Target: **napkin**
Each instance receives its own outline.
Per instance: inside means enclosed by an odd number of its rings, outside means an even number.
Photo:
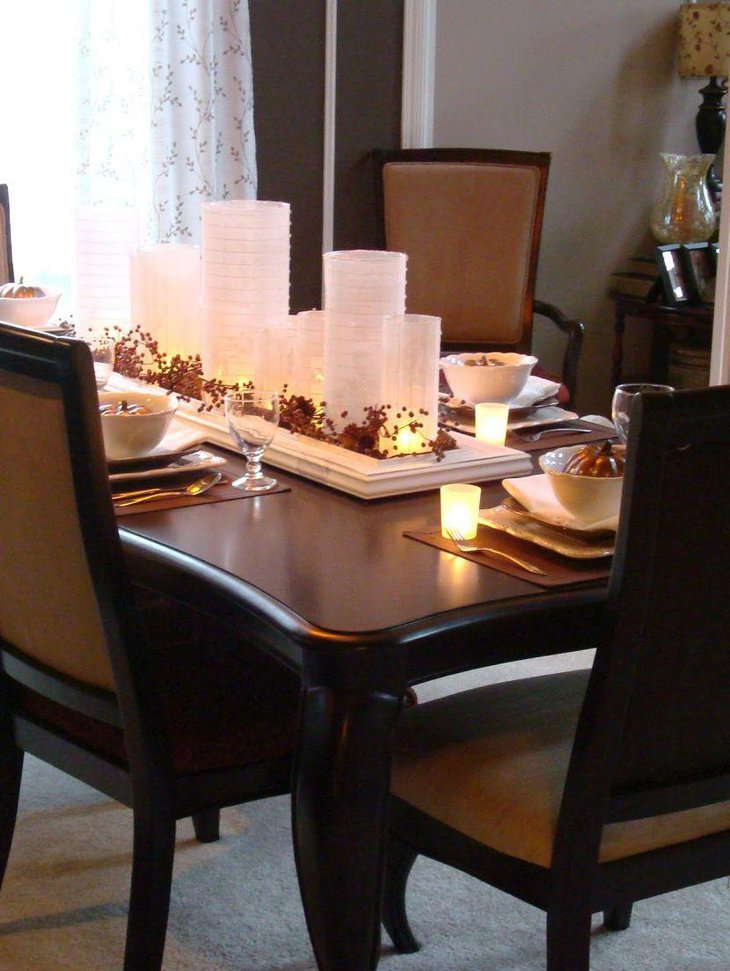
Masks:
[[[521,393],[509,402],[510,408],[525,408],[530,407],[541,401],[556,395],[560,389],[560,383],[541,378],[534,375],[530,375]]]
[[[163,454],[174,452],[184,451],[207,440],[205,430],[192,428],[174,417],[167,431],[161,442],[152,450],[151,455]]]
[[[524,478],[505,479],[501,483],[508,493],[525,507],[533,516],[550,524],[581,530],[597,530],[601,529],[616,530],[618,526],[618,515],[606,519],[591,521],[577,516],[566,509],[558,501],[546,474],[538,474]]]

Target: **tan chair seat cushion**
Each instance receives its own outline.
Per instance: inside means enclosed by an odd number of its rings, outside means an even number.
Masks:
[[[448,826],[500,852],[544,866],[550,866],[556,825],[575,729],[588,678],[588,671],[577,671],[492,685],[452,695],[405,711],[402,728],[395,745],[392,790],[395,795]],[[607,861],[692,839],[730,828],[730,801],[688,811],[605,826],[599,859]]]

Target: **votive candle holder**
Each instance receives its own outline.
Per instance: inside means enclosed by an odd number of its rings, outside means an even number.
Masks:
[[[506,440],[509,406],[503,403],[482,402],[475,405],[476,440],[489,444],[503,446]]]
[[[459,483],[450,483],[440,487],[441,534],[445,538],[451,538],[448,530],[458,530],[466,540],[475,538],[477,534],[481,493],[481,489],[478,485]]]

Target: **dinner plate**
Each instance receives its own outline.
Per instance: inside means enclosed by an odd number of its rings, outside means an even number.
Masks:
[[[67,332],[62,323],[58,321],[52,321],[44,324],[36,325],[24,324],[23,326],[30,330],[46,333],[51,333],[56,332],[59,334],[66,334]],[[12,322],[8,321],[2,321],[12,325]]]
[[[480,510],[479,523],[573,559],[598,559],[612,556],[614,551],[615,535],[604,531],[593,536],[575,530],[552,526],[525,515],[517,513],[504,504],[496,507]]]
[[[114,461],[109,462],[109,478],[112,483],[151,479],[193,472],[223,465],[227,460],[223,457],[201,450],[160,454],[142,459]]]

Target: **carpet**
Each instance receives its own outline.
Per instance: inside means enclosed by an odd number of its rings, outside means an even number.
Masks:
[[[131,838],[131,812],[36,760],[28,758],[26,764],[14,847],[0,899],[0,971],[115,971],[122,966]],[[205,846],[194,841],[190,820],[179,823],[171,908],[164,969],[173,971],[316,971],[299,899],[292,856],[287,796],[227,809],[222,815],[222,840]],[[384,934],[380,970],[393,971],[545,971],[544,914],[442,865],[420,858],[415,865],[409,885],[409,916],[423,950],[413,955],[396,955]],[[722,880],[635,904],[631,929],[621,933],[605,933],[599,917],[594,918],[591,971],[726,971],[730,964],[729,882]],[[422,700],[475,684],[584,664],[590,657],[578,655],[494,668],[442,680],[418,688]]]

